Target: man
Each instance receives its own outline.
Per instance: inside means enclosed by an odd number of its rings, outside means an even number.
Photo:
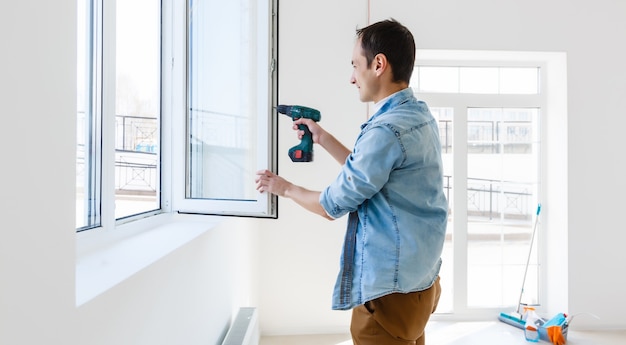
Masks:
[[[341,263],[341,268],[333,295],[333,309],[344,310],[352,309],[351,334],[356,345],[425,344],[424,327],[435,309],[440,296],[439,271],[447,221],[447,203],[443,191],[443,175],[438,127],[426,104],[416,99],[409,85],[415,58],[415,43],[410,31],[395,20],[385,20],[358,30],[352,59],[353,71],[350,82],[357,87],[362,102],[374,102],[374,113],[362,127],[352,152],[312,120],[300,119],[294,122],[294,130],[300,124],[308,125],[314,141],[328,151],[343,167],[335,181],[321,192],[309,190],[291,183],[267,170],[258,171],[256,181],[258,191],[271,193],[291,199],[306,209],[329,219],[336,219],[350,212]]]

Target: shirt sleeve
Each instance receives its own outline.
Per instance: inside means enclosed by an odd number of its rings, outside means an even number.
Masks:
[[[320,203],[329,216],[336,219],[358,208],[363,202],[379,192],[388,181],[391,171],[402,164],[405,156],[399,139],[392,129],[382,125],[377,125],[364,130],[356,141],[353,152],[348,157],[339,175],[328,187],[323,190],[320,196]]]

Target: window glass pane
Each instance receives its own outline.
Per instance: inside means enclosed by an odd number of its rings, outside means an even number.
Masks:
[[[96,9],[91,0],[77,0],[77,134],[76,189],[76,228],[80,230],[100,226],[100,149],[99,142],[100,121],[98,85],[99,75],[97,47],[100,37],[96,28],[97,18]]]
[[[511,301],[517,301],[516,295],[520,290],[532,234],[537,202],[539,150],[539,109],[476,108],[469,108],[468,113],[468,178],[467,182],[468,196],[468,307],[499,307],[510,305]],[[523,303],[538,303],[537,286],[538,269],[536,249],[531,258],[531,264],[526,282]]]
[[[498,68],[492,67],[460,67],[460,92],[463,93],[490,94],[498,94],[498,87],[499,79]]]
[[[432,114],[438,122],[439,126],[439,132],[441,144],[442,145],[441,150],[444,155],[452,152],[453,126],[452,127],[453,119],[453,115],[454,111],[453,108],[443,107],[431,107],[430,109]]]
[[[116,43],[116,107],[115,130],[115,218],[120,218],[160,208],[159,191],[159,160],[160,86],[160,0],[136,0],[134,1],[118,1],[116,5],[117,14],[116,19],[117,30]]]
[[[505,94],[539,94],[539,68],[534,67],[530,68],[517,67],[515,68],[500,68],[500,93]]]
[[[258,15],[266,16],[262,10],[257,13],[257,1],[228,2],[212,0],[197,1],[189,0],[188,63],[188,97],[187,180],[186,197],[197,199],[255,200],[258,196],[252,183],[258,166],[257,132],[259,124],[257,118],[264,118],[269,110],[268,59],[266,49],[267,37],[260,38],[266,31],[256,29]]]
[[[419,92],[426,92],[456,93],[459,92],[459,67],[439,67],[419,66]]]

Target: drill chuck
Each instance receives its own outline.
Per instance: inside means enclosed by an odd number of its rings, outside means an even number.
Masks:
[[[291,108],[293,107],[286,105],[278,105],[276,108],[277,112],[282,114],[289,115],[290,117],[291,113]]]

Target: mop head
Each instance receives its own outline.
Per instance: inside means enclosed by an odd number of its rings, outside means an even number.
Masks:
[[[512,312],[514,313],[500,313],[498,319],[503,322],[511,325],[515,327],[523,329],[526,322],[522,319],[522,315],[516,312]]]
[[[551,342],[554,345],[562,345],[566,344],[568,329],[567,316],[563,313],[559,313],[549,320],[546,321],[540,318],[538,328],[540,339]],[[525,322],[520,314],[515,312],[511,313],[500,313],[498,319],[503,322],[523,330],[525,326]]]

